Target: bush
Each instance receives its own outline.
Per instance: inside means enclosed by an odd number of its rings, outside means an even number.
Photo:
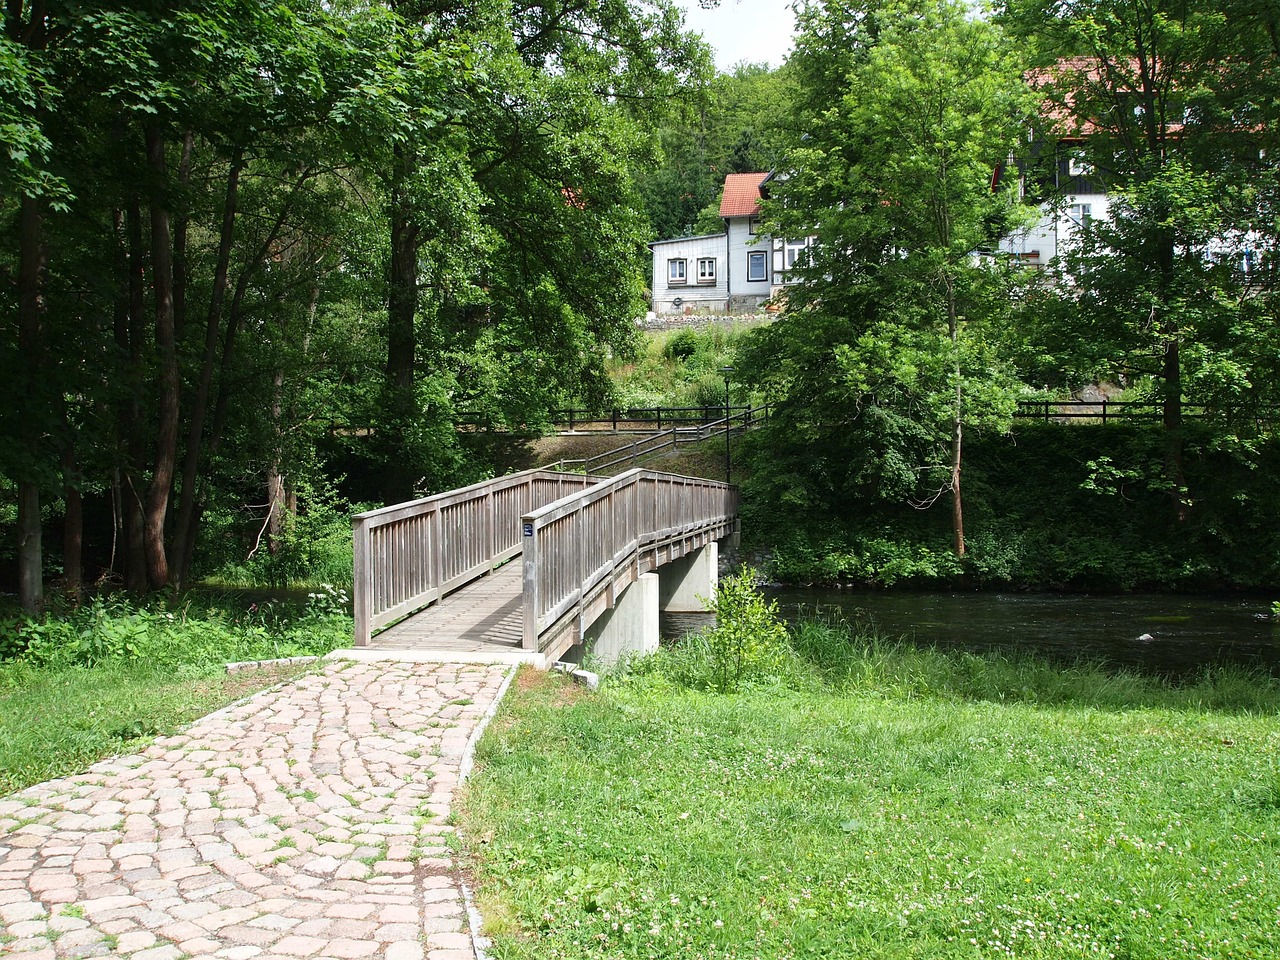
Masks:
[[[658,654],[633,661],[630,670],[632,674],[649,676],[660,675],[688,688],[726,693],[736,691],[746,684],[781,680],[791,675],[793,658],[786,627],[779,616],[776,601],[766,601],[757,587],[758,572],[744,565],[738,573],[720,580],[713,598],[707,601],[708,609],[716,614],[717,622],[713,628],[691,635],[672,647],[664,647]]]
[[[686,360],[697,352],[699,345],[699,338],[693,330],[685,328],[679,331],[668,340],[663,349],[663,354],[666,359],[674,361],[681,361]]]
[[[109,662],[143,662],[158,666],[211,668],[234,662],[322,654],[350,642],[351,630],[346,590],[324,586],[301,611],[267,603],[242,612],[217,605],[200,608],[189,602],[172,610],[161,603],[141,604],[125,599],[100,597],[62,617],[16,618],[4,624],[7,639],[3,650],[6,658],[22,660],[38,667],[92,666]]]

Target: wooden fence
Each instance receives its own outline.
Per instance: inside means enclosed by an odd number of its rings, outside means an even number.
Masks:
[[[580,408],[569,408],[549,411],[549,420],[552,425],[572,431],[633,432],[660,430],[671,427],[724,422],[726,407],[720,404],[682,407],[668,407],[664,406],[620,408],[603,411]],[[460,412],[455,414],[455,422],[460,429],[482,430],[502,432],[512,428],[501,424],[496,429],[489,414],[476,412]],[[731,405],[728,415],[735,417],[753,409],[750,405]]]
[[[727,419],[723,418],[693,427],[673,427],[629,442],[589,458],[581,459],[564,459],[548,465],[545,469],[578,471],[592,474],[605,474],[616,467],[635,464],[640,460],[683,444],[701,442],[725,434],[726,430],[734,434],[756,427],[768,418],[768,406],[762,407],[745,407]]]
[[[442,598],[448,593],[485,574],[521,552],[521,517],[574,491],[585,489],[596,482],[592,476],[533,469],[442,494],[359,514],[353,518],[354,562],[354,612],[356,645],[368,645],[372,633]]]
[[[565,644],[560,637],[582,619],[583,611],[614,588],[621,571],[628,581],[663,561],[661,552],[679,545],[676,555],[734,532],[738,510],[738,489],[722,483],[639,469],[634,469],[531,512],[522,518],[524,549],[524,648],[555,656]]]

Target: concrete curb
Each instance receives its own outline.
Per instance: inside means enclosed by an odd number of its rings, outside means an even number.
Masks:
[[[254,661],[247,661],[227,663],[224,668],[228,674],[245,670],[314,662],[320,661],[321,657],[312,655]]]

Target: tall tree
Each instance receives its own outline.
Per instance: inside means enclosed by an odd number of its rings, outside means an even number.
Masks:
[[[802,75],[824,75],[822,89],[807,92],[806,131],[789,150],[787,172],[773,191],[778,201],[765,207],[775,236],[816,237],[802,283],[787,291],[788,311],[754,350],[756,372],[783,391],[782,430],[800,420],[822,423],[806,428],[878,435],[856,458],[849,484],[926,505],[945,495],[951,506],[954,552],[962,557],[966,549],[961,478],[965,426],[1007,418],[1013,397],[1010,369],[994,354],[1006,274],[980,257],[1017,218],[1012,194],[992,188],[993,172],[1016,148],[1025,93],[1019,70],[1007,54],[999,29],[954,0],[909,0],[855,8],[843,3],[811,4],[801,11],[802,33],[794,63]],[[769,370],[769,356],[787,358]]]
[[[1189,381],[1197,383],[1197,399],[1243,395],[1254,388],[1248,352],[1274,353],[1274,341],[1241,340],[1239,323],[1268,301],[1257,296],[1270,282],[1270,251],[1274,246],[1274,168],[1266,149],[1274,131],[1274,12],[1267,7],[1240,9],[1194,0],[1092,0],[1069,4],[1008,0],[1003,19],[1028,39],[1043,63],[1035,78],[1045,105],[1039,129],[1047,143],[1069,144],[1068,148],[1111,193],[1110,216],[1095,218],[1063,260],[1056,288],[1073,323],[1050,338],[1072,334],[1068,358],[1091,358],[1097,369],[1156,384],[1166,436],[1165,475],[1177,517],[1185,519],[1190,503],[1183,466],[1183,404]],[[1062,147],[1048,156],[1060,163]]]

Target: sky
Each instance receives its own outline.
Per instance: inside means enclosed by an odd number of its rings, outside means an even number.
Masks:
[[[725,72],[741,61],[765,62],[776,68],[781,64],[790,48],[795,17],[789,5],[793,0],[722,0],[718,9],[702,10],[696,0],[675,0],[686,13],[686,29],[701,33],[714,50],[716,67]]]

